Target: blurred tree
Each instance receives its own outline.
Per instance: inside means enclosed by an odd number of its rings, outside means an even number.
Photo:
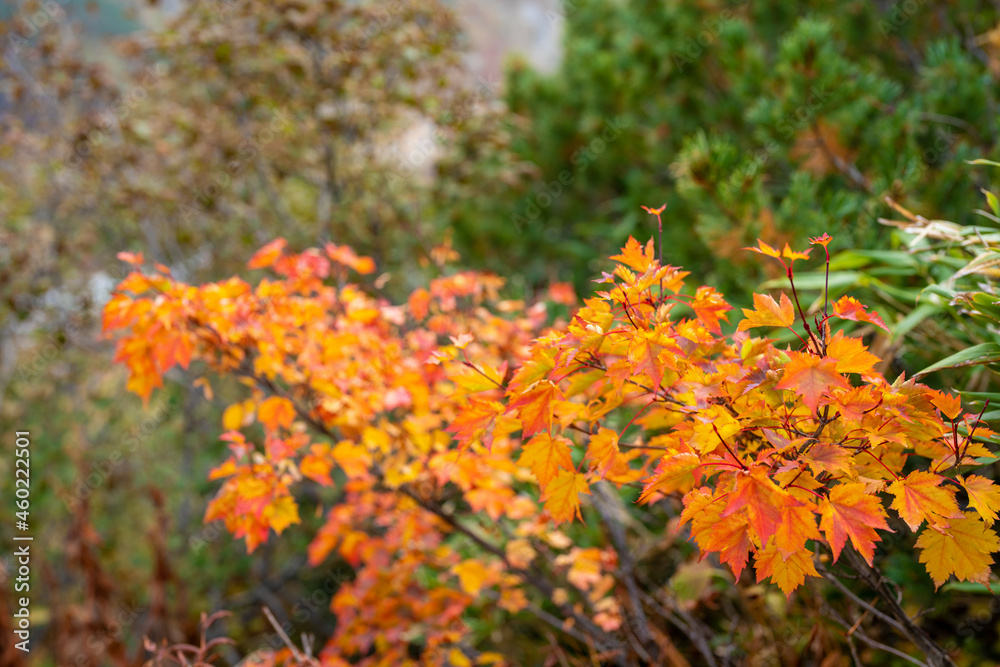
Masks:
[[[511,65],[506,96],[513,115],[509,123],[518,155],[536,166],[536,179],[516,188],[497,188],[486,163],[484,177],[469,176],[470,182],[483,184],[481,196],[441,197],[442,209],[455,228],[457,247],[482,257],[492,267],[515,262],[535,282],[560,270],[580,283],[597,268],[593,262],[618,246],[630,234],[645,235],[652,226],[639,205],[667,206],[664,227],[667,260],[684,266],[743,301],[764,273],[739,250],[759,236],[775,240],[799,240],[828,230],[841,247],[866,247],[879,237],[880,195],[888,193],[930,215],[953,218],[967,214],[979,194],[955,159],[988,153],[996,143],[997,61],[990,30],[996,26],[995,5],[986,2],[930,3],[813,2],[788,4],[713,1],[697,3],[595,0],[565,3],[563,15],[551,16],[565,27],[563,65],[555,75],[542,75],[517,62]],[[475,136],[452,159],[475,162]]]

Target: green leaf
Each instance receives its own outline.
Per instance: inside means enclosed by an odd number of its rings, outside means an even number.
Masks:
[[[986,197],[992,211],[995,216],[1000,216],[1000,200],[998,200],[997,196],[988,190],[982,189],[982,191]]]
[[[1000,167],[1000,163],[990,160],[980,158],[973,160],[967,160],[966,163],[974,165],[987,165]]]
[[[913,310],[892,328],[894,337],[899,338],[910,332],[912,329],[925,320],[945,311],[943,307],[931,304],[923,304]]]
[[[913,376],[917,378],[942,369],[963,367],[987,364],[1000,360],[1000,345],[993,343],[983,343],[966,349],[948,357],[926,368]]]

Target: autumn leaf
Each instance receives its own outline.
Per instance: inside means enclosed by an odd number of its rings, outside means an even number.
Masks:
[[[459,444],[460,450],[464,450],[471,446],[474,441],[482,439],[484,444],[488,449],[492,447],[493,433],[493,426],[498,418],[504,413],[505,408],[500,402],[472,399],[464,408],[447,428],[447,431],[454,434],[456,440]]]
[[[769,547],[758,553],[755,558],[756,579],[758,583],[768,577],[789,597],[794,590],[804,583],[806,576],[819,576],[812,559],[812,553],[807,550],[797,551],[786,559],[782,556],[776,544],[772,543]]]
[[[467,559],[454,566],[453,570],[458,577],[460,585],[463,591],[473,596],[477,596],[483,587],[486,586],[491,579],[491,574],[478,559]]]
[[[523,436],[528,437],[551,428],[553,411],[552,401],[561,399],[562,395],[557,386],[550,381],[542,381],[529,390],[518,396],[508,404],[507,411],[517,411],[519,419],[521,420]]]
[[[574,466],[568,440],[562,437],[553,438],[547,433],[540,433],[523,445],[522,452],[517,464],[529,467],[542,488],[546,487],[549,483],[561,470],[572,471]]]
[[[696,472],[701,462],[697,454],[688,452],[664,455],[652,476],[648,479],[638,500],[641,503],[647,501],[652,494],[657,492],[666,494],[680,490],[689,490],[697,481],[698,476]]]
[[[774,541],[782,558],[788,558],[797,552],[805,548],[807,540],[815,540],[820,538],[820,533],[816,525],[815,508],[811,503],[807,504],[793,498],[781,506],[780,515],[774,537]]]
[[[758,294],[753,295],[755,310],[743,309],[743,313],[746,319],[742,320],[738,326],[738,331],[744,331],[750,328],[765,326],[792,327],[795,321],[794,307],[787,294],[781,293],[780,298],[780,306],[771,296]]]
[[[748,250],[768,256],[780,259],[781,255],[779,251],[758,238],[758,248],[748,247],[743,250]]]
[[[854,321],[871,323],[883,329],[888,332],[890,331],[878,314],[874,312],[867,312],[866,307],[854,298],[849,296],[845,296],[833,303],[833,311],[835,315],[843,319]]]
[[[991,480],[981,476],[971,475],[964,479],[959,476],[958,480],[968,494],[969,505],[978,512],[987,526],[992,526],[996,520],[1000,509],[1000,487]]]
[[[834,444],[819,442],[812,445],[800,458],[810,467],[814,474],[826,472],[835,474],[846,473],[850,470],[852,459],[851,451]]]
[[[787,491],[777,486],[767,475],[766,467],[756,467],[748,474],[738,474],[736,480],[736,489],[730,494],[728,503],[721,517],[726,517],[738,512],[745,510],[750,525],[760,539],[762,545],[766,547],[770,539],[777,531],[782,518],[782,509],[785,505],[798,503]]]
[[[919,535],[915,547],[921,550],[919,561],[925,564],[937,589],[953,574],[960,580],[988,584],[993,560],[992,554],[1000,549],[1000,539],[975,513],[967,512],[963,518],[952,519],[945,525],[930,525]]]
[[[550,482],[546,487],[542,497],[545,509],[549,511],[552,518],[557,524],[580,517],[580,494],[590,494],[589,486],[584,475],[570,470],[561,470]]]
[[[284,238],[278,238],[262,247],[252,256],[248,262],[247,267],[251,269],[265,268],[273,265],[276,260],[281,256],[287,244]]]
[[[895,498],[890,506],[896,510],[912,531],[916,531],[925,518],[931,523],[938,523],[945,519],[957,518],[961,517],[953,491],[940,487],[945,478],[929,472],[917,470],[911,473],[906,477],[898,479],[888,486],[887,490]]]
[[[861,339],[844,336],[843,331],[839,331],[834,334],[827,347],[827,357],[836,360],[835,370],[839,373],[850,373],[867,374],[872,372],[874,365],[880,361],[878,357],[868,352]]]
[[[274,501],[265,508],[262,517],[276,533],[280,534],[286,528],[290,525],[300,523],[297,504],[291,496],[282,496]]]
[[[950,420],[954,421],[962,414],[962,403],[960,397],[942,392],[937,392],[931,400],[936,407]]]
[[[815,412],[822,395],[835,388],[846,389],[850,387],[846,379],[837,372],[835,360],[806,353],[790,352],[791,361],[786,365],[781,381],[775,386],[780,389],[788,389],[794,391],[802,397],[803,403]]]
[[[830,492],[829,497],[820,502],[821,521],[820,526],[832,550],[836,562],[848,538],[862,557],[872,566],[874,556],[875,543],[881,540],[875,529],[891,531],[886,521],[886,512],[877,496],[867,494],[865,483],[845,483],[836,485]]]
[[[602,427],[597,434],[591,436],[589,442],[587,450],[587,457],[591,464],[591,469],[596,471],[602,480],[606,474],[614,465],[617,459],[619,451],[617,431]]]
[[[610,259],[620,262],[639,272],[645,272],[654,262],[656,257],[653,240],[651,238],[644,248],[637,240],[630,236],[625,246],[621,250],[621,254],[612,256],[611,255]]]
[[[291,426],[295,416],[295,409],[292,403],[286,398],[274,396],[267,399],[258,407],[258,419],[268,430],[272,431],[276,430],[280,427],[287,428]]]

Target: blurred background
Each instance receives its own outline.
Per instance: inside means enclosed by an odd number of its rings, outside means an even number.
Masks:
[[[0,433],[30,429],[34,437],[33,521],[42,529],[36,541],[35,665],[140,665],[143,636],[194,642],[201,611],[231,610],[227,631],[239,644],[227,657],[233,664],[270,630],[260,606],[320,637],[330,635],[329,600],[306,595],[350,575],[346,563],[306,568],[304,552],[319,518],[263,546],[253,557],[218,524],[203,524],[204,508],[218,487],[206,474],[223,456],[221,408],[237,388],[221,386],[211,403],[180,374],[146,406],[125,390],[125,377],[100,329],[100,310],[127,267],[114,258],[119,251],[141,252],[188,282],[219,280],[241,272],[251,252],[280,235],[298,250],[333,241],[373,257],[379,269],[370,278],[399,300],[434,273],[431,249],[450,243],[464,266],[504,274],[512,298],[543,300],[551,283],[571,283],[582,297],[631,234],[645,242],[655,231],[655,220],[640,207],[664,205],[665,259],[744,306],[753,291],[783,286],[773,268],[742,250],[757,239],[799,247],[825,231],[835,238],[831,292],[856,295],[879,310],[894,334],[864,333],[890,379],[997,339],[997,319],[971,305],[972,292],[993,298],[1000,212],[986,195],[995,173],[973,159],[997,157],[1000,2],[802,1],[798,2],[631,0],[388,0],[25,1],[6,0],[0,8]],[[930,618],[975,655],[1000,657],[1000,622],[982,589],[954,585],[937,598]],[[971,406],[1000,391],[992,366],[979,363],[926,377],[933,386],[965,391]],[[786,610],[769,598],[757,605],[759,664],[798,664],[764,650]],[[911,559],[883,564],[921,603],[932,600],[933,586]],[[0,520],[0,608],[10,603],[10,521]],[[654,564],[662,578],[690,574],[691,549],[675,546]],[[726,592],[700,584],[689,589],[691,613],[706,613]],[[12,506],[12,457],[0,457],[0,507]],[[819,275],[804,275],[798,287],[812,300],[820,295]],[[0,644],[0,666],[26,664],[12,647]],[[524,630],[525,656],[545,641]]]

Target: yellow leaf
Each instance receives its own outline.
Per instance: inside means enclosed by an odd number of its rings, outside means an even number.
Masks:
[[[258,409],[258,418],[265,426],[269,430],[273,431],[280,427],[288,428],[292,424],[295,414],[295,410],[292,404],[288,399],[274,396],[267,399],[262,403]]]
[[[449,656],[448,660],[453,667],[472,667],[472,663],[468,657],[458,648],[452,648],[449,652]]]
[[[453,568],[454,572],[459,578],[459,582],[462,589],[467,593],[471,595],[476,596],[484,586],[490,578],[490,573],[478,560],[470,559],[464,561]]]
[[[553,438],[544,431],[533,438],[523,446],[522,453],[518,461],[519,465],[529,467],[541,486],[545,487],[560,470],[573,470],[573,463],[568,439],[561,437]]]
[[[972,475],[964,479],[957,478],[967,492],[970,506],[977,510],[987,526],[992,526],[997,517],[997,512],[1000,508],[1000,488],[993,481],[981,476]]]
[[[264,510],[263,517],[278,534],[290,525],[300,523],[297,505],[291,496],[284,496],[274,501]]]
[[[590,494],[589,486],[584,475],[568,470],[562,470],[547,486],[543,495],[545,509],[549,511],[553,519],[557,524],[580,516],[580,494]]]
[[[950,520],[946,526],[930,525],[920,534],[915,546],[922,550],[918,560],[926,566],[937,589],[953,574],[960,580],[988,583],[993,559],[992,554],[1000,549],[1000,539],[992,529],[987,528],[981,519],[972,512],[966,512],[965,518]]]
[[[812,553],[805,549],[794,552],[784,561],[775,541],[770,542],[765,549],[757,554],[755,561],[756,578],[758,583],[768,576],[789,598],[792,592],[805,581],[806,576],[819,576],[811,557]]]
[[[591,463],[591,469],[596,469],[599,475],[603,478],[616,462],[619,451],[618,440],[618,435],[616,431],[601,427],[597,434],[593,435],[590,439],[587,451],[587,457]]]

